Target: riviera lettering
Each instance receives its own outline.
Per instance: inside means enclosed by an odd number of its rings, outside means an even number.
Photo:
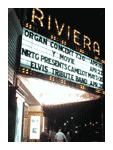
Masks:
[[[83,35],[83,43],[80,43],[80,38],[77,36],[81,34],[80,32],[74,29],[73,34],[73,40],[74,44],[79,45],[77,46],[81,46],[81,44],[83,44],[83,48],[87,48],[86,47],[90,50],[88,51],[91,51],[91,41],[89,37],[85,35]],[[31,22],[35,22],[35,18],[36,19],[40,22],[40,26],[43,27],[43,24],[44,14],[42,10],[38,8],[33,8],[32,13],[32,17]],[[62,28],[59,28],[58,23],[56,17],[55,19],[55,23],[58,35],[58,36],[62,36],[61,35],[65,27],[65,26],[64,22],[61,27]],[[98,43],[99,42],[94,41],[93,44],[93,51],[94,53],[97,52],[99,56],[100,54],[100,47]],[[51,30],[51,17],[49,14],[48,19],[48,30]],[[67,36],[67,40],[69,40],[70,36],[70,26],[68,26],[67,32],[68,30]],[[35,10],[39,11],[41,15],[41,17],[39,17],[35,14]],[[33,36],[32,34],[29,36]]]

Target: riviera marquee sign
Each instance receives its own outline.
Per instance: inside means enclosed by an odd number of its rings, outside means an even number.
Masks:
[[[62,32],[64,32],[64,28],[66,29],[67,33],[67,40],[71,39],[70,38],[70,33],[72,34],[73,34],[73,43],[81,47],[82,45],[84,49],[85,48],[88,48],[89,51],[91,51],[91,47],[94,49],[92,49],[95,54],[96,51],[99,56],[100,54],[100,47],[98,42],[96,41],[95,41],[92,43],[90,38],[88,36],[84,35],[83,36],[83,42],[81,42],[81,40],[79,36],[81,36],[81,34],[78,30],[74,29],[73,32],[73,33],[69,32],[72,30],[70,30],[70,26],[66,27],[64,22],[61,27],[61,29],[58,25],[57,19],[55,18],[54,22],[56,26],[57,31],[57,35],[60,36],[61,36]],[[32,13],[31,22],[37,24],[37,20],[40,23],[39,28],[42,27],[44,27],[43,18],[44,20],[44,13],[41,9],[37,8],[33,8],[32,11]],[[48,30],[51,30],[52,26],[51,25],[51,15],[49,15],[48,18]],[[38,15],[37,17],[36,12],[40,13],[39,17]],[[65,44],[63,45],[66,45],[66,41],[62,42]],[[28,27],[32,28],[32,25],[31,25]],[[27,25],[26,28],[28,25],[28,23],[25,24]]]
[[[103,90],[103,67],[102,63],[99,62],[80,53],[73,50],[72,49],[65,46],[45,37],[28,29],[24,28],[23,27],[22,45],[21,50],[20,63],[20,67],[23,67],[29,69],[33,71],[42,73],[44,74],[53,76],[66,80],[76,83],[84,85],[90,87],[101,90]]]

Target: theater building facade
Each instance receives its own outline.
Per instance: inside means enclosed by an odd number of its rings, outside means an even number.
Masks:
[[[84,101],[89,101],[93,99],[97,100],[100,98],[105,96],[104,75],[105,61],[99,58],[100,52],[100,44],[96,41],[91,41],[90,37],[86,35],[82,35],[78,30],[65,25],[63,22],[60,28],[58,24],[57,18],[54,18],[55,33],[53,32],[51,22],[51,13],[46,20],[48,20],[46,24],[43,20],[45,16],[43,10],[36,8],[32,9],[8,9],[8,142],[15,142],[28,141],[32,142],[36,141],[40,141],[40,134],[49,124],[47,115],[45,111],[46,107],[53,107],[59,105],[64,105],[70,103],[74,103]],[[62,37],[63,30],[65,30],[66,38]],[[27,15],[28,10],[31,15]],[[24,19],[26,15],[28,19]],[[54,124],[56,119],[53,119]]]

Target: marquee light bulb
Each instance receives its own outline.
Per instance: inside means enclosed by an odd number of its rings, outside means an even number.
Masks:
[[[25,27],[28,27],[28,23],[26,23]]]
[[[102,63],[105,64],[105,60],[101,60]]]

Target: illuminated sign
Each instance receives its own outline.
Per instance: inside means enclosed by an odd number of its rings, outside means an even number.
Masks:
[[[24,28],[23,27],[22,45],[21,50],[20,63],[20,67],[23,67],[31,70],[37,72],[56,77],[73,82],[97,89],[102,90],[103,90],[103,68],[102,63],[101,63],[78,52],[74,51],[74,50],[56,42],[43,36],[28,29]]]
[[[83,37],[83,43],[80,42],[80,38],[77,36],[82,34],[78,31],[74,29],[73,34],[73,41],[76,45],[81,46],[82,43],[84,49],[85,48],[87,47],[90,52],[91,50],[91,41],[89,37],[85,35]],[[33,8],[32,13],[31,22],[35,22],[37,19],[39,22],[41,27],[44,27],[43,18],[44,20],[44,14],[42,10],[38,8]],[[59,28],[58,23],[56,17],[55,19],[55,23],[58,35],[58,36],[62,36],[61,35],[65,27],[65,23],[62,24],[61,28]],[[93,51],[94,53],[97,52],[99,56],[100,54],[100,47],[98,42],[94,41],[93,44]],[[49,14],[48,19],[48,30],[51,30],[51,17]],[[70,26],[66,27],[68,28],[67,31],[67,40],[71,39],[70,38]],[[36,15],[36,11],[37,11],[39,12],[41,16],[40,17]],[[32,25],[30,25],[30,28],[32,28]],[[28,27],[28,24],[27,25]]]

